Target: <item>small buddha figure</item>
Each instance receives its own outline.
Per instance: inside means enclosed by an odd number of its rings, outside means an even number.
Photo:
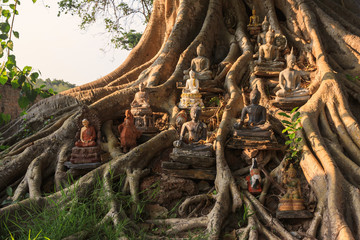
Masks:
[[[190,77],[191,78],[186,81],[186,85],[182,92],[180,102],[178,107],[182,109],[192,107],[192,106],[197,105],[204,106],[201,96],[199,92],[199,81],[196,77],[194,70],[190,70]]]
[[[127,152],[133,148],[137,146],[136,140],[141,136],[141,131],[137,130],[134,123],[134,117],[130,111],[131,110],[126,110],[125,113],[125,118],[123,123],[118,126],[118,129],[120,136],[121,147],[123,148],[123,152]]]
[[[96,141],[95,143],[96,137],[96,132],[94,127],[92,126],[90,126],[90,122],[86,119],[83,119],[82,122],[83,127],[81,128],[80,135],[80,141],[79,139],[76,143],[75,141],[75,146],[80,147],[91,147],[96,145]]]
[[[259,18],[260,17],[256,15],[256,11],[254,7],[252,10],[252,16],[250,16],[249,22],[248,26],[258,26],[260,21]]]
[[[144,108],[148,108],[150,107],[148,94],[145,90],[145,86],[142,82],[139,86],[139,92],[136,93],[134,99],[131,104],[131,107],[135,107],[135,108],[139,107]]]
[[[183,91],[184,93],[188,93],[195,94],[199,93],[199,80],[194,76],[196,76],[194,71],[192,70],[191,69],[189,73],[190,77],[186,82],[186,85]]]
[[[259,48],[262,45],[266,44],[266,33],[268,32],[270,25],[270,24],[267,20],[267,16],[265,16],[264,21],[262,23],[262,31],[257,37],[257,44]]]
[[[296,169],[294,167],[291,163],[283,178],[283,184],[285,185],[286,189],[286,193],[280,200],[279,206],[278,209],[280,211],[295,211],[304,210],[305,208],[303,203],[304,201],[301,196],[301,190],[300,179],[296,177],[297,173]]]
[[[261,178],[260,171],[258,168],[257,164],[257,160],[256,158],[252,158],[252,165],[250,169],[250,175],[246,177],[246,179],[248,182],[248,191],[251,193],[256,194],[261,193],[262,190],[261,185]]]
[[[269,30],[266,34],[265,37],[266,43],[261,45],[259,48],[259,57],[257,62],[256,63],[261,66],[262,65],[270,67],[272,66],[275,67],[281,67],[285,64],[283,62],[279,61],[280,57],[280,52],[278,47],[274,45],[275,33],[270,27]]]
[[[174,141],[174,147],[177,148],[204,149],[206,149],[205,145],[204,144],[207,137],[207,127],[205,123],[203,123],[199,120],[201,113],[201,108],[196,105],[192,107],[190,111],[190,115],[192,120],[187,122],[182,125],[180,135],[180,139],[176,141]],[[188,138],[186,141],[185,136],[187,134],[188,134]]]
[[[276,92],[276,101],[280,101],[283,99],[292,100],[290,99],[297,100],[306,100],[310,97],[309,95],[309,91],[310,90],[301,88],[301,77],[305,74],[301,71],[295,70],[294,67],[296,62],[296,58],[294,54],[293,53],[293,49],[292,49],[290,54],[286,57],[287,63],[287,68],[280,72],[279,77],[279,84],[280,88],[281,89]]]
[[[261,95],[257,88],[258,87],[255,87],[250,94],[250,105],[244,107],[242,111],[241,116],[240,122],[235,124],[234,127],[236,129],[248,129],[254,131],[258,131],[269,130],[270,128],[270,124],[266,122],[266,108],[260,105],[259,104],[260,99]],[[249,119],[245,125],[244,121],[247,115]]]
[[[211,70],[210,69],[210,60],[206,57],[205,56],[205,48],[203,44],[199,44],[197,48],[197,54],[198,56],[191,61],[191,66],[189,70],[185,70],[184,73],[184,78],[185,80],[189,78],[189,74],[190,70],[194,70],[196,79],[201,80],[199,81],[206,80],[210,80],[213,78],[212,75],[213,74]]]

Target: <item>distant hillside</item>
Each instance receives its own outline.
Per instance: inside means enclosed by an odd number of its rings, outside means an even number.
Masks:
[[[48,89],[50,88],[54,90],[54,91],[58,93],[72,88],[76,87],[76,85],[62,80],[56,80],[58,79],[50,80],[48,77],[46,80],[38,79],[35,85],[37,87],[39,87],[43,85],[47,86],[43,88]]]

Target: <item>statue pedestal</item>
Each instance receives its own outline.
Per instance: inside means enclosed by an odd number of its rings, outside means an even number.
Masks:
[[[196,94],[190,93],[183,93],[182,92],[180,101],[179,106],[180,109],[187,109],[193,107],[194,105],[198,105],[200,107],[204,107],[204,105],[201,97],[203,96],[199,93],[194,93]]]
[[[272,105],[276,107],[280,108],[284,110],[291,110],[296,107],[299,107],[303,105],[309,100],[311,96],[309,95],[305,95],[307,96],[286,97],[276,97],[275,100],[272,101]]]
[[[257,25],[249,25],[247,26],[247,30],[248,30],[250,35],[253,36],[257,36],[261,31],[261,24]]]
[[[132,115],[133,113],[134,119],[134,123],[136,128],[143,133],[155,133],[158,131],[156,127],[154,125],[154,120],[153,113],[150,107],[132,107],[131,110]]]
[[[247,130],[243,129],[245,130],[234,130],[233,135],[228,141],[227,144],[227,148],[236,149],[248,149],[269,150],[279,150],[283,148],[278,144],[276,139],[272,130],[263,130],[259,131]]]
[[[101,151],[99,146],[95,146],[93,147],[73,147],[70,159],[70,162],[73,164],[94,163],[101,162],[100,154],[100,150]]]
[[[101,162],[91,163],[85,163],[75,164],[68,161],[69,162],[65,162],[64,164],[67,168],[71,169],[82,170],[91,170],[96,168],[102,165],[102,163]]]
[[[216,175],[215,166],[216,160],[211,145],[196,145],[195,149],[187,148],[174,148],[170,156],[170,161],[161,163],[164,171],[164,172],[176,177],[196,179],[209,180],[214,180]]]
[[[254,74],[259,77],[270,77],[279,76],[280,72],[284,70],[284,67],[279,65],[280,66],[272,66],[271,64],[265,65],[259,65],[255,66],[254,70]]]

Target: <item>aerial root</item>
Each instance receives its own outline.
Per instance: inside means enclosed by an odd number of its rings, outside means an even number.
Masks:
[[[208,221],[208,217],[200,217],[198,218],[181,218],[163,219],[147,220],[146,222],[151,224],[160,225],[167,225],[172,227],[165,233],[172,235],[185,231],[196,228],[205,228],[207,225]]]
[[[266,226],[270,227],[276,231],[280,236],[281,238],[286,239],[295,239],[282,225],[277,219],[272,217],[266,210],[260,202],[251,194],[247,191],[244,191],[245,196],[246,196],[254,207],[256,214],[266,225]]]
[[[257,218],[256,213],[255,215],[255,210],[250,200],[245,196],[244,197],[244,203],[248,210],[247,220],[248,222],[247,227],[236,230],[236,234],[238,237],[238,239],[245,240],[245,239],[254,240],[258,239],[259,232],[265,235],[266,239],[275,240],[281,240],[277,236],[272,233],[264,226],[260,222]]]
[[[179,209],[178,211],[180,216],[182,217],[186,217],[190,218],[199,210],[203,207],[205,202],[211,199],[212,199],[212,195],[208,194],[200,194],[202,195],[198,195],[187,198],[179,207]],[[188,211],[190,206],[196,204],[197,204],[195,208],[189,214]]]
[[[135,214],[136,210],[137,207],[140,201],[139,198],[139,192],[140,180],[144,177],[150,173],[150,169],[143,169],[145,170],[137,169],[132,170],[128,168],[126,169],[127,177],[127,181],[129,185],[129,189],[132,197],[133,203],[133,214]]]

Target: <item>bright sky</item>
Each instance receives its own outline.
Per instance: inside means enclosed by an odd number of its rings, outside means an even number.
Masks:
[[[58,10],[56,1],[46,1],[39,0],[34,5],[31,0],[23,0],[18,8],[20,14],[16,16],[14,30],[19,32],[20,38],[14,40],[14,52],[16,56],[17,62],[20,67],[27,65],[31,66],[35,69],[40,70],[42,79],[51,78],[62,79],[62,80],[79,85],[90,82],[109,73],[121,64],[125,59],[128,54],[126,50],[115,50],[105,46],[108,41],[101,33],[105,31],[103,26],[94,26],[86,31],[81,31],[78,26],[81,20],[76,16],[66,15],[57,16]],[[50,5],[50,9],[45,7],[45,3]],[[105,52],[100,49],[107,48]]]

